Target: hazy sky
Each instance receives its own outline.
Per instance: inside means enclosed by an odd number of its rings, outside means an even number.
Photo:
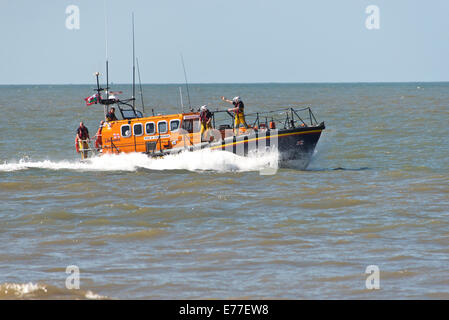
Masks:
[[[180,55],[183,54],[189,83],[296,82],[449,81],[449,0],[307,0],[166,0],[162,1],[106,0],[108,53],[111,80],[116,83],[128,83],[132,81],[132,54],[131,13],[135,14],[136,55],[139,61],[143,83],[183,83],[184,77]],[[95,71],[103,72],[106,57],[105,24],[105,0],[0,0],[0,29],[2,46],[0,53],[0,84],[44,84],[93,83]],[[66,7],[76,5],[79,9],[79,29],[67,29],[66,24]],[[369,15],[365,11],[370,4],[379,7],[379,29],[367,29],[365,22]]]

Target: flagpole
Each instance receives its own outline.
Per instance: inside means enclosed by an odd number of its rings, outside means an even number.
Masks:
[[[95,72],[96,79],[97,85],[97,90],[96,88],[97,93],[95,101],[95,103],[96,105],[99,101],[101,104],[101,98],[100,92],[104,89],[100,88],[99,81],[99,77],[100,73],[99,72]],[[106,109],[106,105],[104,105],[104,110],[105,118],[106,120],[106,116],[107,112]]]
[[[98,94],[100,93],[101,89],[99,83],[99,74],[101,73],[97,72],[95,73],[97,85],[97,90],[96,90]]]

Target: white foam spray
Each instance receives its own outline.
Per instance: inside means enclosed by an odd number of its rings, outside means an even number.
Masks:
[[[73,160],[51,161],[53,160],[33,161],[29,159],[24,159],[14,162],[6,162],[0,165],[0,172],[7,172],[34,169],[63,170],[90,171],[135,171],[140,168],[152,170],[178,170],[201,171],[234,172],[257,171],[263,170],[267,168],[277,169],[279,156],[276,150],[257,153],[244,157],[225,151],[213,151],[206,149],[193,152],[182,152],[178,154],[168,155],[162,158],[151,158],[144,154],[138,153],[133,153],[114,155],[103,155],[89,159],[85,161]]]

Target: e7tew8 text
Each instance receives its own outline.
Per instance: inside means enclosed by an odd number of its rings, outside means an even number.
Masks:
[[[222,308],[210,306],[195,306],[187,304],[188,305],[180,307],[179,311],[179,315],[203,315],[209,318],[214,312],[218,314],[229,315],[265,315],[269,314],[268,305],[237,304],[225,304]]]

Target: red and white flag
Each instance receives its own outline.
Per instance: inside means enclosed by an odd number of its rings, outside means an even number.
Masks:
[[[86,101],[86,105],[89,106],[95,103],[98,103],[99,101],[99,94],[97,93],[93,95],[84,99]]]

